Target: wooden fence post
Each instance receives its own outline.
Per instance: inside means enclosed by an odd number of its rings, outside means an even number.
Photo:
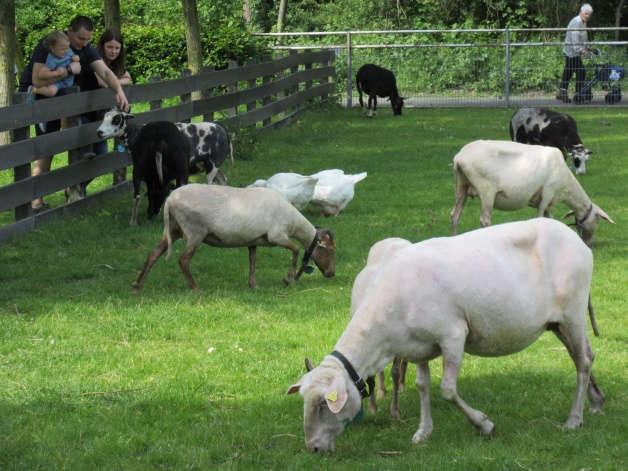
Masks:
[[[246,111],[249,112],[254,110],[257,106],[257,102],[258,101],[254,100],[253,101],[246,103]],[[257,78],[252,78],[254,79],[249,79],[247,83],[249,89],[252,89],[256,87],[257,83]],[[251,65],[259,63],[259,59],[254,59],[247,64]],[[257,123],[254,123],[253,126],[257,126]]]
[[[335,57],[335,53],[331,53],[329,58],[330,59],[323,64],[332,67],[334,66]],[[321,82],[324,83],[329,83],[334,81],[334,80],[333,76],[329,76],[325,79],[322,79]],[[329,94],[325,93],[321,95],[321,101],[325,101],[329,99]]]
[[[14,182],[17,182],[31,176],[31,164],[27,163],[13,168],[14,178]],[[11,135],[11,142],[16,142],[30,138],[29,137],[30,126],[24,127],[12,130]],[[28,202],[15,208],[14,213],[15,220],[18,221],[31,215],[31,206],[30,202]],[[13,101],[14,105],[20,104],[26,102],[27,97],[26,93],[21,92],[14,94]]]
[[[227,92],[230,94],[236,92],[238,88],[238,84],[237,80],[227,86]],[[226,109],[226,113],[228,117],[233,117],[238,114],[238,110],[237,105],[235,107]],[[230,60],[228,64],[228,69],[234,69],[238,67],[237,61]]]
[[[201,91],[201,95],[202,99],[206,99],[210,98],[213,94],[213,87]],[[214,120],[214,115],[213,110],[203,115],[203,121],[208,121],[210,122]],[[212,66],[206,66],[201,69],[201,73],[211,73],[216,69]]]
[[[181,95],[180,96],[180,103],[183,104],[188,103],[191,101],[192,97],[192,92],[188,92]],[[186,78],[191,76],[192,74],[190,70],[188,69],[183,69],[181,72],[181,78]],[[189,118],[183,119],[182,122],[184,122],[188,123],[191,121],[191,117]]]
[[[75,202],[86,197],[86,188],[89,182],[89,180],[69,187],[65,189],[66,204]],[[91,144],[73,149],[68,149],[68,165],[78,162],[84,159],[85,155],[93,150]],[[78,126],[82,125],[80,114],[66,118],[66,128]],[[79,86],[74,86],[68,89],[67,93],[79,93]]]
[[[290,96],[293,94],[297,93],[299,90],[299,85],[298,83],[293,87],[291,87],[288,91],[288,96]],[[291,75],[297,73],[299,69],[299,65],[295,65],[290,68],[290,73]],[[294,50],[290,50],[290,55],[294,55],[298,54],[298,51]],[[291,109],[295,111],[299,109],[299,104],[297,104]]]
[[[162,106],[162,99],[156,99],[158,100],[153,100],[149,101],[149,108],[152,112],[152,110],[160,109]],[[153,83],[161,81],[161,77],[159,76],[152,76],[154,77],[150,77],[148,81],[149,83]]]
[[[263,97],[262,102],[262,106],[265,106],[272,102],[272,96],[268,95]],[[271,82],[274,76],[272,73],[271,75],[267,75],[262,77],[262,83],[267,84]],[[262,121],[262,126],[265,127],[270,125],[272,120],[270,116]],[[268,55],[263,57],[263,61],[272,61],[272,56]]]
[[[304,89],[307,90],[313,87],[313,82],[310,78],[310,80],[305,81],[305,84]],[[313,66],[312,62],[311,62],[304,64],[304,69],[309,72],[311,72],[313,68]]]

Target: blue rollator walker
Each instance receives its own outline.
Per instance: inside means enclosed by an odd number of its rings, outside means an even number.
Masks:
[[[579,92],[574,95],[573,101],[577,104],[586,104],[591,102],[593,96],[592,89],[597,83],[601,84],[601,88],[606,91],[605,100],[606,104],[614,104],[619,102],[622,98],[620,80],[624,78],[625,74],[625,69],[621,66],[613,65],[606,63],[593,63],[593,77],[583,84]],[[595,56],[599,58],[599,50],[594,51]]]

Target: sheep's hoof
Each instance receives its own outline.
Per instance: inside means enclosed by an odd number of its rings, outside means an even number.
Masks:
[[[416,444],[419,443],[427,441],[432,432],[431,428],[427,429],[420,428],[414,435],[412,438],[412,443]]]
[[[493,422],[491,421],[486,417],[482,421],[478,428],[479,428],[480,432],[483,436],[490,437],[494,435],[494,433],[495,427]]]
[[[294,278],[292,277],[286,276],[283,280],[283,281],[286,286],[290,286],[294,280]]]
[[[142,286],[137,283],[138,282],[133,282],[131,285],[132,290],[133,294],[139,294],[141,290]]]
[[[578,428],[582,425],[583,421],[581,417],[574,416],[570,416],[563,426],[564,429],[569,430],[573,430]]]

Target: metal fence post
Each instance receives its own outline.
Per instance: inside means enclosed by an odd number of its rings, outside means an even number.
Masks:
[[[505,73],[504,90],[505,106],[508,107],[510,106],[510,33],[509,28],[505,28]]]
[[[352,107],[352,46],[352,38],[351,33],[349,30],[347,33],[347,94],[346,107],[351,110]]]

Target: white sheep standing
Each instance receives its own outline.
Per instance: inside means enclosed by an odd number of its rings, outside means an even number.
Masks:
[[[335,275],[335,246],[332,233],[328,229],[315,228],[302,214],[275,191],[267,188],[239,188],[199,184],[189,184],[172,192],[164,204],[164,228],[163,235],[158,245],[149,255],[140,274],[132,286],[137,292],[141,289],[152,266],[167,249],[169,256],[173,241],[182,238],[186,241],[186,246],[179,259],[179,265],[190,287],[196,290],[198,286],[190,273],[190,260],[201,243],[219,247],[249,247],[249,287],[254,288],[256,284],[255,276],[256,246],[280,246],[292,251],[291,265],[284,282],[288,285],[303,274],[311,257],[326,278]],[[299,247],[292,239],[298,241],[305,249],[301,268],[296,272]]]
[[[587,335],[587,301],[590,293],[593,268],[593,253],[572,230],[560,222],[544,217],[481,228],[458,236],[429,239],[398,251],[380,267],[365,299],[359,305],[330,355],[289,388],[288,394],[299,392],[304,400],[303,419],[306,447],[317,452],[333,451],[336,438],[350,421],[359,414],[365,392],[363,379],[376,374],[397,356],[417,364],[416,383],[420,398],[420,424],[411,441],[415,443],[427,440],[433,429],[430,402],[430,377],[429,362],[439,356],[443,357],[443,371],[440,386],[442,397],[458,408],[483,435],[491,435],[495,425],[485,413],[466,403],[458,392],[457,383],[465,352],[473,355],[495,357],[519,352],[534,342],[546,331],[552,331],[564,345],[575,366],[577,383],[572,405],[564,428],[575,429],[583,424],[585,397],[588,393],[591,413],[600,413],[605,399],[592,373],[593,354]],[[593,325],[593,310],[588,311]]]
[[[457,153],[453,160],[456,190],[456,201],[451,213],[452,235],[456,234],[458,224],[467,196],[479,196],[481,203],[481,211],[480,222],[483,227],[490,225],[492,208],[510,211],[519,209],[529,206],[538,208],[538,216],[550,216],[550,210],[555,203],[563,202],[572,209],[565,217],[574,214],[576,223],[586,244],[591,245],[598,219],[604,219],[611,223],[615,222],[600,208],[594,204],[569,169],[560,150],[556,148],[505,141],[478,140],[467,144]]]

